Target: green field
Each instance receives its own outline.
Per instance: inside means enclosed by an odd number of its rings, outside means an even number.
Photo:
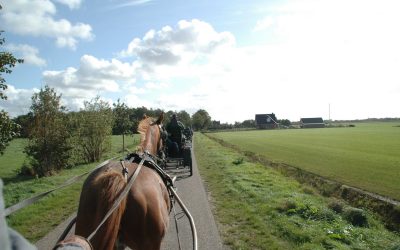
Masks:
[[[0,177],[3,181],[5,185],[3,190],[6,207],[14,204],[20,201],[59,186],[72,177],[88,171],[99,163],[88,164],[77,166],[71,169],[64,170],[53,176],[40,178],[18,176],[16,170],[20,168],[26,159],[23,149],[27,142],[27,139],[15,139],[10,144],[5,151],[4,155],[0,156]],[[70,215],[77,210],[79,197],[83,180],[80,181],[60,191],[59,190],[35,204],[23,209],[8,217],[7,221],[10,226],[18,231],[33,243],[42,237]],[[112,142],[111,151],[104,156],[104,159],[120,155],[126,155],[126,153],[122,153],[122,136],[112,136]],[[130,136],[125,138],[125,145],[130,150],[134,150],[139,140],[138,135],[134,137]]]
[[[356,127],[338,128],[270,130],[262,130],[235,132],[223,132],[210,134],[215,137],[237,146],[244,151],[250,151],[263,156],[272,161],[285,163],[352,186],[400,200],[400,122],[371,122],[369,123],[355,123]]]
[[[293,179],[285,177],[277,170],[254,162],[235,150],[225,147],[201,134],[195,134],[194,147],[199,170],[207,188],[213,209],[224,243],[232,249],[394,249],[400,249],[400,235],[387,230],[375,216],[367,211],[353,208],[343,201],[321,196],[316,190]],[[364,225],[356,224],[351,216],[355,212],[367,221]]]

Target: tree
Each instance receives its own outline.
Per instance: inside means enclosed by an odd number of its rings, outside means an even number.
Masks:
[[[7,97],[4,93],[3,91],[7,89],[6,81],[1,74],[4,73],[8,74],[12,73],[12,68],[16,66],[17,63],[23,63],[23,61],[24,60],[15,58],[11,53],[4,51],[0,51],[0,99],[7,99]],[[0,31],[0,47],[1,45],[2,47],[5,42],[5,38],[1,38],[1,33],[2,35],[3,31]],[[1,10],[1,5],[0,8]]]
[[[0,154],[3,154],[5,149],[8,145],[9,141],[10,141],[15,137],[18,135],[18,130],[19,126],[11,120],[8,114],[8,113],[3,110],[0,110]]]
[[[133,108],[130,113],[130,119],[132,123],[132,127],[133,133],[137,133],[137,130],[139,122],[140,122],[145,114],[148,115],[148,111],[150,111],[145,107],[139,107],[137,108]]]
[[[111,138],[113,123],[113,115],[112,110],[107,102],[100,100],[99,96],[89,101],[84,102],[84,108],[80,113],[78,138],[79,144],[82,150],[86,161],[91,162],[99,161],[105,152],[110,151],[111,143]]]
[[[125,148],[125,135],[133,132],[132,129],[133,123],[130,119],[130,111],[126,104],[124,103],[120,103],[120,101],[118,98],[117,103],[113,103],[113,113],[114,119],[113,134],[120,135],[122,135],[123,145],[122,151],[123,150],[124,152]]]
[[[0,110],[0,154],[3,154],[4,150],[12,139],[14,137],[18,135],[18,130],[19,126],[12,121],[9,116],[8,113],[3,110]],[[7,88],[6,81],[2,75],[4,73],[9,74],[13,71],[10,69],[14,67],[18,63],[23,63],[23,59],[16,59],[11,53],[4,51],[0,51],[0,100],[2,99],[6,100],[7,96],[3,93]],[[3,31],[0,30],[0,47],[5,43],[5,39],[1,37]],[[2,8],[0,4],[0,9]]]
[[[166,112],[165,111],[164,119],[163,123],[165,124],[169,124],[171,120],[173,114],[175,114],[175,112],[171,110],[170,110]]]
[[[183,110],[178,113],[177,114],[178,119],[186,126],[184,127],[190,127],[192,124],[190,114]]]
[[[30,113],[18,116],[12,120],[16,123],[16,124],[20,126],[20,133],[19,137],[24,138],[28,138],[31,125],[33,124],[33,116],[32,112],[28,112]]]
[[[45,176],[50,175],[55,171],[69,166],[68,162],[69,160],[71,147],[69,144],[69,139],[70,135],[68,131],[65,112],[66,110],[60,103],[61,95],[57,95],[54,89],[47,86],[38,93],[35,93],[32,97],[31,111],[33,115],[33,124],[29,134],[29,142],[25,149],[25,151],[30,158],[32,167],[39,176]]]
[[[242,127],[247,128],[254,128],[255,126],[255,120],[251,119],[247,120],[244,120],[241,125]]]
[[[192,119],[192,124],[194,129],[197,130],[203,130],[208,128],[211,123],[211,118],[206,110],[201,109],[199,110],[193,114]]]
[[[278,122],[280,125],[287,126],[287,127],[291,126],[291,124],[290,120],[286,119],[280,119],[282,120],[278,120]]]

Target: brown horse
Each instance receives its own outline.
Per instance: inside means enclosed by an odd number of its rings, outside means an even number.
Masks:
[[[170,203],[168,190],[159,175],[152,169],[143,167],[129,191],[127,196],[95,235],[91,241],[92,245],[94,249],[113,249],[117,239],[132,249],[160,249],[161,242],[166,232],[169,222],[169,215]],[[76,224],[75,234],[86,238],[94,231],[111,207],[114,202],[127,184],[127,182],[122,173],[122,166],[120,162],[112,162],[100,168],[92,173],[85,181],[81,194]],[[141,135],[141,141],[139,147],[139,152],[147,152],[155,156],[162,145],[160,126],[163,120],[163,113],[154,124],[151,118],[145,118],[139,123],[138,130]],[[128,169],[128,181],[139,164],[125,162],[125,165]]]

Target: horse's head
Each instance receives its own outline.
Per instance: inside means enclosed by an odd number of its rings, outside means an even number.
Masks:
[[[140,122],[138,126],[138,131],[141,136],[140,145],[139,143],[138,151],[142,152],[146,151],[155,156],[160,151],[163,146],[162,137],[163,130],[162,127],[162,123],[164,119],[164,113],[161,113],[157,120],[153,123],[153,119],[149,117],[145,117]]]

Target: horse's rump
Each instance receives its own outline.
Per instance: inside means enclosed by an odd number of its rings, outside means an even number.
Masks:
[[[104,217],[111,208],[115,201],[126,186],[126,181],[122,174],[122,172],[115,169],[115,163],[111,164],[109,163],[88,177],[84,184],[81,195],[78,211],[75,233],[86,238],[93,232],[100,223]],[[118,233],[121,219],[126,206],[126,199],[123,199],[117,209],[111,215],[95,235],[92,241],[94,249],[109,249],[113,247]],[[110,239],[105,242],[104,239]]]
[[[130,191],[127,198],[127,203],[124,215],[121,221],[121,228],[120,230],[123,241],[129,246],[134,249],[159,249],[161,241],[165,234],[169,223],[169,196],[168,191],[159,175],[153,170],[146,167],[142,168],[141,172]]]

